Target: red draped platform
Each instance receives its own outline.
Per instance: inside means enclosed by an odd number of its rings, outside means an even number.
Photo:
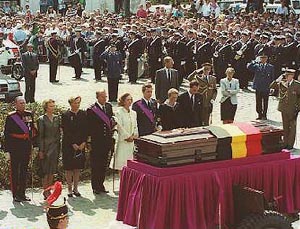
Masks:
[[[264,190],[266,200],[272,200],[274,196],[279,198],[278,203],[279,211],[285,213],[293,213],[300,209],[300,158],[291,158],[289,152],[283,152],[274,154],[207,163],[189,165],[170,168],[159,168],[155,167],[135,161],[128,161],[127,166],[123,169],[120,183],[120,187],[117,220],[122,221],[126,224],[136,226],[140,229],[208,229],[220,223],[223,225],[232,225],[234,222],[234,213],[232,187],[235,183],[260,190]]]

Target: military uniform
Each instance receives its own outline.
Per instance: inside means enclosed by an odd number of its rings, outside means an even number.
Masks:
[[[100,40],[96,40],[95,44],[92,46],[94,47],[93,52],[92,59],[93,57],[93,65],[95,77],[95,80],[101,80],[101,71],[104,70],[104,61],[100,58],[101,54],[105,51],[106,45],[107,45],[105,40],[102,38],[98,39]]]
[[[52,37],[51,37],[48,42],[47,44],[49,52],[48,51],[48,56],[50,68],[50,82],[58,82],[58,80],[56,80],[56,78],[58,66],[60,56],[60,52],[59,47],[60,49],[60,44],[58,40],[56,38]]]
[[[161,68],[161,65],[160,58],[162,58],[162,41],[160,37],[159,36],[155,36],[152,41],[149,45],[148,51],[149,59],[149,75],[150,73],[152,83],[155,83],[155,74],[157,70]]]
[[[207,127],[210,123],[209,122],[211,112],[212,114],[213,106],[213,102],[216,98],[217,96],[216,77],[215,77],[211,75],[201,75],[196,72],[198,71],[194,71],[193,73],[189,75],[188,79],[191,81],[194,80],[198,81],[200,85],[199,89],[199,93],[202,95],[201,100],[202,98],[201,105],[202,103],[201,111],[201,115],[202,125]]]
[[[28,200],[25,195],[26,184],[27,178],[27,170],[30,158],[31,151],[34,138],[36,134],[34,123],[33,114],[29,111],[19,112],[18,110],[13,112],[9,113],[6,119],[4,132],[5,138],[5,150],[10,153],[11,171],[11,189],[13,196],[14,200],[19,202],[24,200]]]
[[[85,58],[85,53],[87,50],[87,46],[85,40],[82,38],[84,37],[76,37],[72,39],[71,46],[71,52],[79,51],[80,59],[80,61],[73,66],[75,71],[75,77],[76,79],[80,79],[82,73],[82,69]]]
[[[97,102],[87,109],[87,115],[89,136],[91,136],[91,146],[92,148],[90,160],[91,160],[91,183],[93,191],[97,194],[101,192],[106,192],[104,185],[105,175],[107,165],[109,156],[109,152],[112,148],[113,121],[112,116],[113,116],[112,105],[109,103],[105,103],[101,108],[98,102]]]
[[[285,146],[289,149],[293,148],[295,142],[296,132],[297,119],[298,113],[300,110],[300,82],[296,80],[291,81],[293,82],[289,83],[282,81],[279,84],[279,100],[278,109],[281,113],[282,115],[282,119],[284,134],[284,142]]]

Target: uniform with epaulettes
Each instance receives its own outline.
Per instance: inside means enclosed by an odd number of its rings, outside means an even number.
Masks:
[[[92,148],[90,160],[91,158],[91,181],[92,189],[96,192],[106,191],[103,184],[105,179],[105,175],[107,163],[109,156],[109,152],[112,147],[113,121],[113,116],[112,105],[109,103],[105,103],[104,107],[100,107],[99,103],[97,102],[87,109],[87,115],[89,136],[91,136],[91,146]]]
[[[293,148],[295,141],[296,134],[296,130],[297,122],[296,124],[298,114],[300,111],[300,82],[296,80],[294,80],[290,83],[283,81],[282,81],[278,84],[279,86],[279,100],[278,109],[282,114],[282,119],[284,134],[284,143],[287,148]]]
[[[16,201],[21,201],[26,199],[25,194],[26,185],[27,177],[27,170],[30,158],[33,142],[36,135],[36,130],[34,126],[34,120],[32,112],[26,110],[23,112],[15,111],[8,114],[6,119],[4,132],[5,140],[5,150],[10,153],[11,165],[11,189],[13,197]]]

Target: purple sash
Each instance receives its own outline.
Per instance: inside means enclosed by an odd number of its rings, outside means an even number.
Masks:
[[[145,114],[152,123],[154,123],[154,116],[152,112],[142,103],[142,100],[141,100],[137,102],[137,104],[140,108]]]
[[[107,124],[107,125],[111,130],[111,123],[109,118],[101,109],[96,106],[93,106],[92,109],[95,114],[103,121]]]
[[[25,123],[20,117],[18,114],[15,114],[11,115],[11,117],[15,122],[23,131],[23,132],[27,134],[28,132],[29,134],[29,129],[27,125]]]

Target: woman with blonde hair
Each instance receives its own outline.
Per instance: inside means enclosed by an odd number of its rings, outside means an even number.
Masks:
[[[115,119],[117,123],[117,133],[114,137],[116,140],[116,148],[115,155],[111,163],[110,167],[120,171],[124,165],[126,165],[127,160],[133,159],[134,147],[134,141],[138,136],[137,120],[137,116],[136,112],[131,109],[131,105],[133,100],[131,95],[128,93],[124,93],[119,99],[119,105],[120,107],[115,114]]]
[[[87,138],[87,120],[86,111],[80,110],[81,96],[71,97],[68,101],[70,105],[70,109],[62,115],[62,128],[63,132],[62,149],[63,167],[64,167],[66,179],[68,187],[68,197],[73,197],[74,194],[77,197],[81,196],[78,190],[78,186],[80,174],[80,170],[84,169],[85,161],[85,149]]]
[[[41,167],[43,176],[42,181],[43,186],[44,190],[43,194],[45,199],[50,195],[50,191],[45,190],[50,186],[53,185],[53,175],[57,172],[58,158],[60,150],[60,140],[61,136],[60,131],[60,117],[54,114],[55,106],[55,101],[51,99],[43,101],[43,107],[45,114],[39,117],[38,122],[37,120],[39,137],[38,136],[39,153],[39,157],[41,161]]]
[[[239,84],[239,80],[234,78],[233,77],[235,73],[235,72],[234,68],[230,67],[225,70],[226,77],[220,80],[220,85],[221,89],[222,97],[220,101],[221,105],[221,119],[224,123],[222,124],[233,123],[235,115],[237,108],[238,101],[237,98],[237,94],[239,93],[240,89]]]

